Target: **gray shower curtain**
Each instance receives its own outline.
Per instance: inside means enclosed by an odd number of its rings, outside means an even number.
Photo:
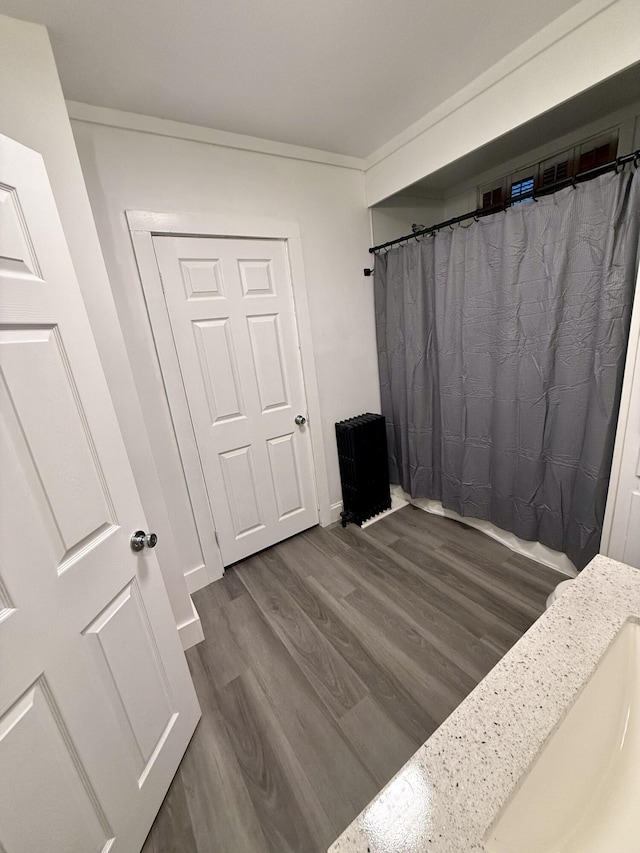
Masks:
[[[526,540],[535,540],[564,553],[581,569],[599,550],[636,273],[640,219],[640,180],[628,167],[621,174],[611,173],[537,200],[521,203],[501,212],[395,248],[376,257],[375,274],[376,320],[382,405],[387,424],[391,482],[399,483],[414,497],[437,499],[461,515],[488,520]]]

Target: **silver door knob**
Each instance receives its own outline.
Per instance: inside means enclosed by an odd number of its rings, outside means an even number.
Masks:
[[[144,547],[154,548],[157,543],[157,535],[153,533],[146,534],[143,530],[138,530],[131,536],[130,543],[131,548],[134,552],[138,552],[144,549]]]
[[[295,423],[299,426],[303,426],[306,422],[306,417],[302,415],[297,415],[295,418]]]

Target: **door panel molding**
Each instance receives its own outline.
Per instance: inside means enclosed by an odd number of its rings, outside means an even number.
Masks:
[[[191,437],[180,449],[184,469],[190,492],[192,482],[196,488],[191,498],[199,529],[207,517],[212,518],[183,386],[153,244],[153,236],[186,236],[283,240],[286,246],[304,385],[306,394],[316,493],[320,522],[324,525],[331,523],[331,511],[324,445],[321,424],[319,397],[299,224],[294,221],[236,217],[211,214],[180,214],[145,211],[127,211],[126,215],[157,352],[168,398],[172,394],[172,415],[176,432]],[[190,268],[189,299],[216,298],[225,284],[210,266],[208,270]],[[250,268],[245,265],[240,272],[249,294],[266,297],[274,285],[267,266],[258,265]],[[221,577],[222,560],[216,545]]]
[[[0,849],[48,849],[62,852],[79,846],[104,852],[113,844],[115,834],[90,781],[44,675],[41,675],[0,718],[0,756],[4,767],[0,789],[3,803],[14,807],[7,808],[0,826]],[[25,821],[21,802],[30,802],[46,814],[46,820]],[[42,791],[41,778],[47,778],[46,802]],[[24,773],[24,766],[35,766],[35,772]]]

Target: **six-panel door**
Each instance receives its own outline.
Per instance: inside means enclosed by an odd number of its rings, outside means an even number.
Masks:
[[[285,241],[156,236],[154,244],[187,400],[225,566],[318,523],[309,427],[294,423],[297,414],[307,414],[286,245]]]
[[[132,531],[146,523],[40,155],[0,136],[0,849],[9,853],[94,853],[139,850],[195,727],[199,710],[154,553],[133,554],[128,543]]]

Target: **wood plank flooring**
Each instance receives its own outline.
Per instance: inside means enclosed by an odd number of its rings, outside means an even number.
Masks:
[[[552,570],[521,557],[467,526],[407,506],[363,531],[353,526],[312,529],[236,565],[223,578],[193,596],[204,626],[205,640],[186,654],[204,714],[145,844],[143,853],[322,853],[542,612],[547,595],[562,578]]]

